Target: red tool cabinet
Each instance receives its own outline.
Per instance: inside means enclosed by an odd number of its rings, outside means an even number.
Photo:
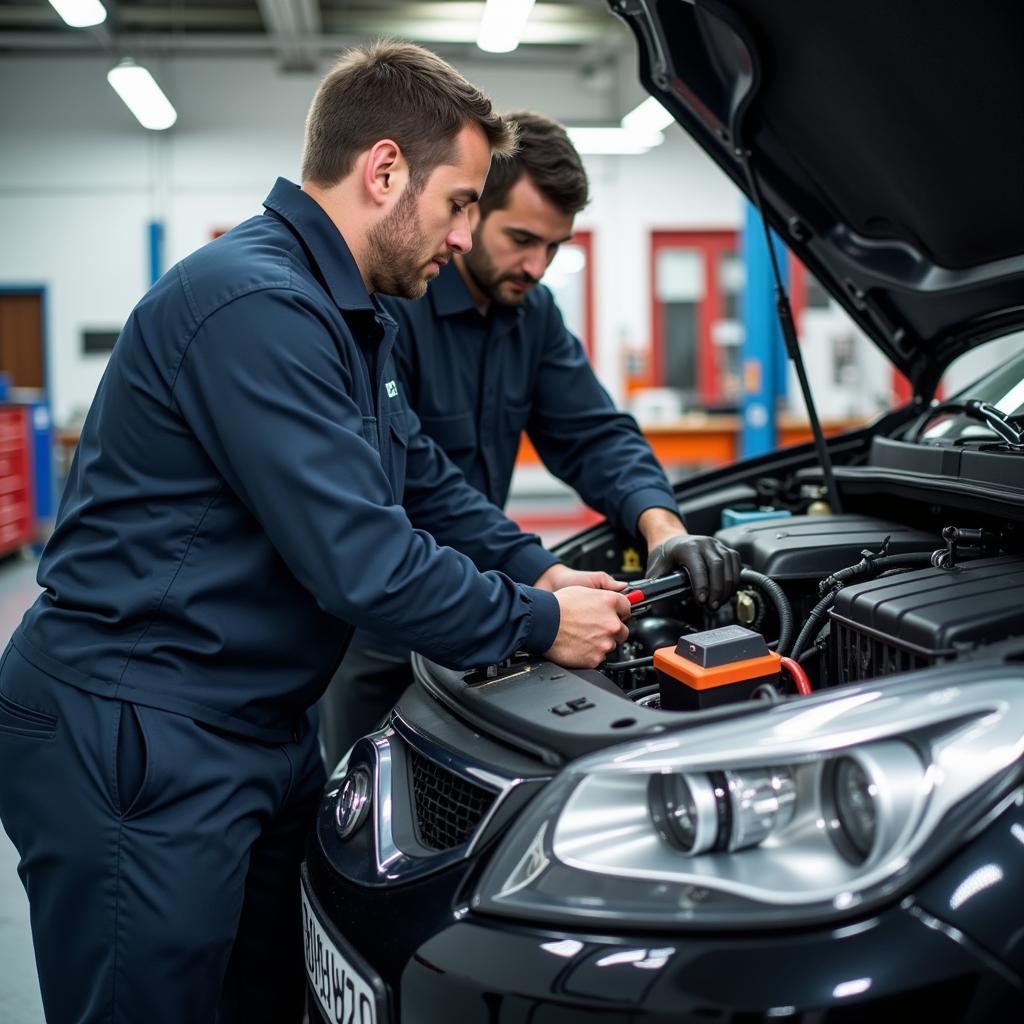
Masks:
[[[27,408],[0,404],[0,556],[31,542],[34,534],[29,424]]]

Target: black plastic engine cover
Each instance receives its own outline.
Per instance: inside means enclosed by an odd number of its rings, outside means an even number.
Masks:
[[[834,642],[841,647],[857,646],[857,637],[896,646],[923,659],[916,664],[929,664],[967,651],[978,645],[1024,633],[1024,558],[1016,555],[968,561],[951,570],[928,568],[852,585],[840,591],[831,612]],[[861,641],[861,657],[879,658],[879,651]],[[873,674],[885,674],[885,665],[875,665]],[[854,677],[867,678],[866,671],[852,673]],[[844,681],[851,679],[851,672],[843,672]],[[836,627],[845,627],[846,632],[837,634]]]
[[[942,546],[940,538],[929,533],[899,524],[861,515],[834,515],[830,516],[797,516],[773,521],[757,522],[722,529],[715,534],[718,540],[738,551],[745,565],[778,581],[821,579],[842,568],[859,562],[863,549],[878,550],[888,536],[890,554],[932,550]]]

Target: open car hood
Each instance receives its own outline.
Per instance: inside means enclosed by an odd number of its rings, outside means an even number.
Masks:
[[[800,0],[611,0],[611,8],[627,22],[639,42],[641,82],[750,198],[752,174],[768,221],[792,250],[923,395],[930,396],[945,367],[965,349],[1024,324],[1024,64],[1019,51],[1024,35],[1024,5],[1015,0],[971,4],[953,0],[908,5],[877,0],[856,4]]]

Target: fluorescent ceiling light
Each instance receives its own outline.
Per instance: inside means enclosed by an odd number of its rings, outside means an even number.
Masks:
[[[105,21],[107,14],[106,10],[100,0],[48,0],[67,25],[78,28],[98,25]]]
[[[575,148],[582,154],[629,155],[642,154],[664,142],[664,135],[659,131],[638,132],[619,127],[584,127],[566,129]]]
[[[534,0],[487,0],[481,20],[477,41],[478,47],[486,52],[503,53],[514,51],[519,45],[525,26],[534,4]]]
[[[109,71],[107,77],[110,84],[143,127],[153,130],[163,130],[172,126],[177,119],[176,111],[148,70],[130,60],[125,60]]]
[[[675,122],[673,115],[653,96],[647,98],[634,109],[623,117],[620,123],[622,127],[628,130],[640,132],[661,132]]]

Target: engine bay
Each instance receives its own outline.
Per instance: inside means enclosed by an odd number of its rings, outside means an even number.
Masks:
[[[991,523],[963,526],[964,516],[934,508],[932,516],[913,516],[914,526],[858,511],[840,515],[762,510],[723,517],[726,523],[714,536],[740,553],[743,568],[737,593],[714,612],[696,603],[686,586],[635,606],[628,637],[598,670],[566,670],[539,658],[522,655],[468,672],[455,672],[419,659],[418,676],[427,689],[466,719],[554,764],[627,737],[708,721],[707,716],[750,713],[762,702],[775,703],[839,686],[924,670],[941,663],[982,656],[990,646],[1024,634],[1024,552],[1017,550],[1013,530],[998,532]],[[636,587],[643,584],[634,559],[633,573],[617,573]]]

